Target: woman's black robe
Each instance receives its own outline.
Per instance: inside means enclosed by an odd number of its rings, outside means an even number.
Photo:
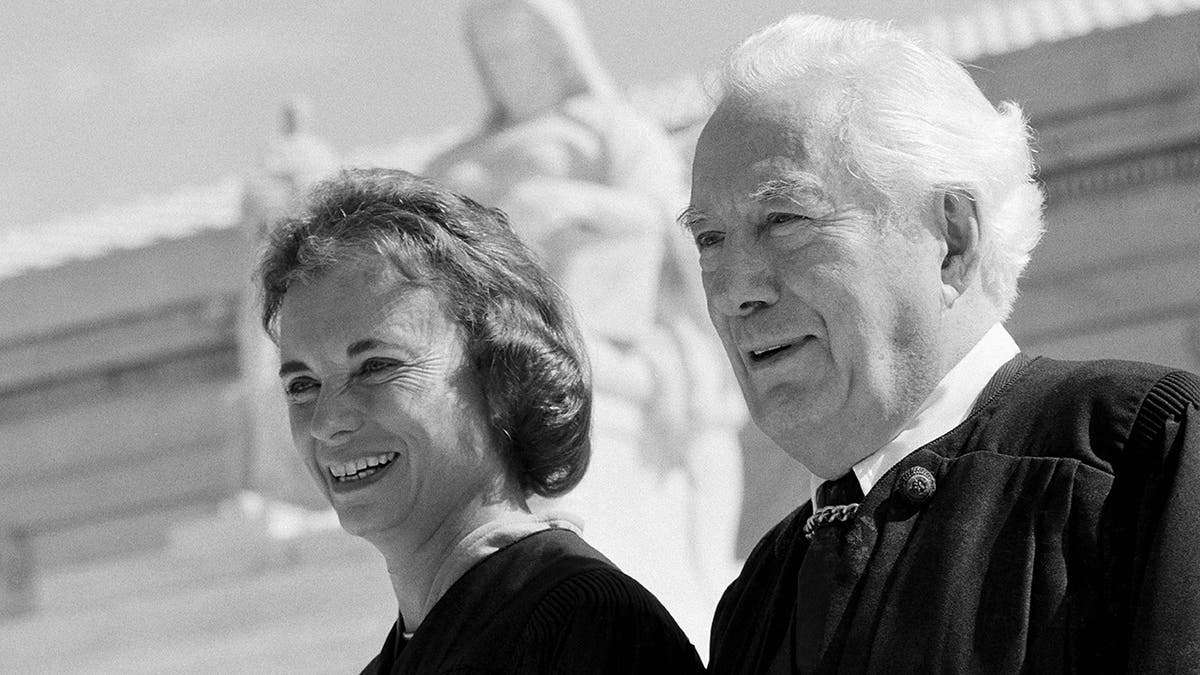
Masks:
[[[400,638],[394,625],[379,655],[363,670],[364,675],[422,673],[697,673],[704,670],[692,644],[657,599],[569,530],[550,529],[528,536],[481,560],[456,582],[436,604],[410,640]]]

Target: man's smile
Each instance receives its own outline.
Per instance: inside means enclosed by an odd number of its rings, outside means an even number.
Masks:
[[[744,351],[745,359],[750,366],[767,365],[783,358],[795,352],[806,343],[812,336],[784,339],[773,339],[759,344]]]

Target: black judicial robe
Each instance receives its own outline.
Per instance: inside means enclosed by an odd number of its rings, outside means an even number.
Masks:
[[[379,655],[362,671],[364,675],[423,673],[699,673],[704,671],[694,647],[666,610],[654,596],[569,530],[550,529],[530,535],[505,547],[479,562],[454,584],[436,604],[410,640],[403,639],[394,625]]]
[[[857,517],[846,526],[850,549],[834,579],[818,673],[1200,673],[1200,377],[1156,366],[1119,361],[1069,362],[1019,356],[992,379],[968,420],[916,451],[883,476],[864,499]],[[792,615],[805,601],[795,582],[808,545],[801,529],[813,508],[808,502],[777,525],[760,541],[718,606],[712,630],[710,673],[794,672]],[[927,502],[912,503],[898,477],[918,464],[936,476],[936,489]]]

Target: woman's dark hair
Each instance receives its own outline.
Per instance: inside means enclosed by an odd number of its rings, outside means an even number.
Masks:
[[[349,169],[311,189],[304,210],[277,223],[271,231],[258,267],[264,329],[275,339],[278,313],[290,285],[316,278],[337,266],[371,259],[389,262],[407,278],[441,290],[446,309],[466,331],[466,351],[478,374],[499,448],[510,458],[525,492],[549,497],[568,491],[581,480],[590,458],[591,381],[586,355],[566,297],[511,228],[504,213],[447,190],[428,180],[397,169]]]

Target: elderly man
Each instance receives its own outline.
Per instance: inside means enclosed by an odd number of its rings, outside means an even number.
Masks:
[[[725,63],[718,105],[697,144],[690,206],[681,218],[696,242],[711,315],[757,425],[815,475],[812,503],[807,501],[762,539],[716,609],[710,665],[712,672],[1200,672],[1200,379],[1188,373],[1132,362],[1065,362],[1025,356],[1002,326],[1016,296],[1016,281],[1041,233],[1042,195],[1035,183],[1026,127],[1016,105],[991,106],[961,67],[881,25],[794,16],[749,38]]]

